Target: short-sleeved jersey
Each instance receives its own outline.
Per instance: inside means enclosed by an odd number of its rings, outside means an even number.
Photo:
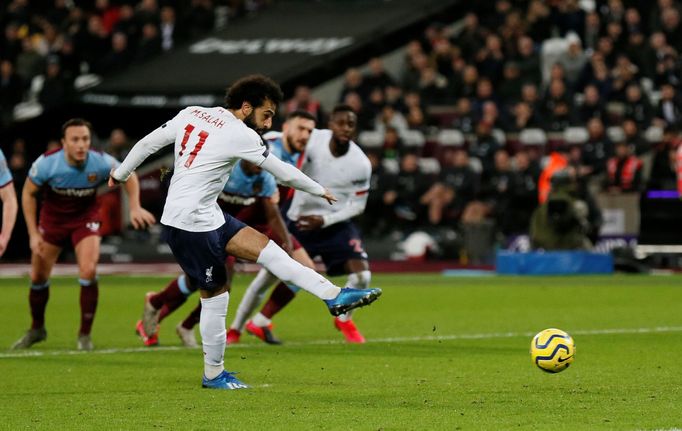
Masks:
[[[315,129],[311,135],[306,147],[305,157],[301,169],[304,173],[332,192],[339,200],[331,206],[324,200],[302,193],[295,193],[287,215],[289,219],[295,220],[304,215],[327,215],[343,209],[357,196],[368,193],[371,174],[371,163],[364,153],[355,143],[351,142],[348,151],[340,157],[336,157],[331,153],[330,144],[332,134],[331,130],[323,130]]]
[[[81,166],[72,166],[67,162],[63,148],[41,155],[33,164],[28,175],[29,179],[38,186],[44,189],[44,198],[40,214],[40,222],[52,224],[59,223],[67,223],[91,217],[98,209],[96,195],[98,187],[107,182],[111,169],[118,166],[119,162],[110,155],[93,150],[89,150],[86,162]]]
[[[260,166],[269,154],[259,135],[248,127],[225,108],[193,106],[183,109],[172,119],[143,139],[140,143],[147,140],[151,151],[174,142],[174,170],[161,220],[162,224],[193,232],[202,232],[215,230],[225,223],[224,215],[217,202],[218,197],[238,160],[243,159]],[[122,175],[131,172],[147,154],[137,154],[134,148],[117,172]]]
[[[7,163],[7,161],[1,149],[0,152],[0,189],[12,183],[13,178],[12,177],[11,172]]]

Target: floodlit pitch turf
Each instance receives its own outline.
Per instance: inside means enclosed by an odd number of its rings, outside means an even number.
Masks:
[[[241,391],[216,391],[200,389],[202,362],[200,350],[181,349],[173,328],[197,301],[195,297],[161,326],[161,349],[143,349],[133,333],[133,325],[141,313],[143,293],[163,287],[168,278],[101,277],[100,305],[92,336],[98,351],[86,354],[74,353],[78,316],[78,290],[73,279],[54,278],[47,316],[48,340],[27,352],[0,351],[0,429],[227,429],[250,430],[281,429],[411,429],[416,430],[453,429],[669,429],[682,426],[682,374],[679,366],[682,355],[682,278],[641,276],[538,278],[452,278],[401,274],[375,276],[373,284],[384,289],[383,298],[356,315],[356,322],[368,339],[367,345],[344,345],[322,303],[303,293],[277,320],[276,333],[288,343],[279,347],[267,346],[245,334],[242,344],[227,349],[226,366],[254,388]],[[548,327],[558,327],[572,334],[577,344],[576,362],[562,374],[549,375],[530,364],[528,349],[533,334]],[[0,346],[9,347],[29,325],[26,279],[1,279]],[[236,282],[228,316],[230,321],[249,276],[239,276]]]

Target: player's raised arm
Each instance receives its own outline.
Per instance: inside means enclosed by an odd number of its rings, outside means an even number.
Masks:
[[[175,141],[176,133],[175,126],[177,115],[175,118],[147,135],[135,144],[120,166],[111,172],[110,178],[108,183],[109,187],[113,187],[117,182],[126,182],[131,175],[138,166],[152,154],[164,147],[171,144]]]

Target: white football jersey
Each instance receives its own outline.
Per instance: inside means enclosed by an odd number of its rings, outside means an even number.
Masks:
[[[336,157],[331,153],[330,146],[332,135],[331,130],[323,129],[315,129],[311,135],[306,147],[301,171],[329,190],[337,197],[338,201],[331,206],[325,201],[305,193],[295,192],[287,217],[294,221],[304,215],[318,215],[324,218],[324,227],[349,219],[362,213],[365,208],[370,185],[371,169],[371,163],[360,147],[351,141],[349,149],[343,156]]]
[[[188,231],[203,232],[216,229],[226,222],[216,199],[226,183],[234,165],[240,159],[244,159],[257,165],[261,165],[268,154],[259,135],[247,126],[226,109],[219,107],[203,107],[193,106],[182,110],[171,120],[141,140],[133,149],[121,166],[115,173],[115,178],[126,178],[148,155],[173,142],[175,155],[174,170],[160,223]]]

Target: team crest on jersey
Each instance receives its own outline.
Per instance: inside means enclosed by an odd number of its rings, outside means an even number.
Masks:
[[[263,190],[263,183],[262,179],[258,179],[260,180],[255,181],[252,188],[253,189],[253,193],[256,195],[260,194]]]
[[[95,183],[97,180],[97,173],[93,172],[92,173],[88,173],[87,178],[88,182],[93,183]]]
[[[208,283],[212,282],[213,280],[212,276],[213,266],[212,266],[208,268],[207,268],[205,272],[206,277],[205,282]]]
[[[96,232],[98,231],[100,227],[100,223],[98,222],[89,222],[86,224],[86,228],[90,230],[92,232]]]

